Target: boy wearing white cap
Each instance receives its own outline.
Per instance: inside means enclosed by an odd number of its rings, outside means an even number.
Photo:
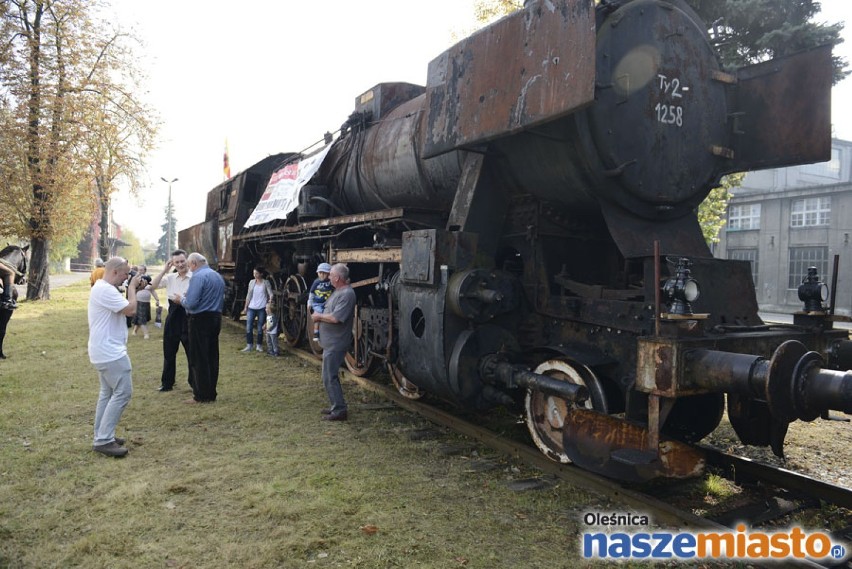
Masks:
[[[334,289],[329,279],[329,275],[331,271],[331,266],[327,263],[321,263],[317,269],[318,278],[314,281],[309,290],[308,307],[317,313],[323,313],[326,300],[330,297]],[[313,337],[315,341],[319,341],[319,323],[314,321]]]

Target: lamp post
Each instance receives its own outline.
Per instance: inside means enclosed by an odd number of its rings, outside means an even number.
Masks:
[[[178,177],[168,181],[164,176],[160,179],[168,184],[168,200],[167,219],[168,225],[167,234],[166,249],[165,253],[167,261],[173,249],[171,241],[172,223],[172,218],[174,214],[172,202],[171,191],[172,183],[178,181]]]

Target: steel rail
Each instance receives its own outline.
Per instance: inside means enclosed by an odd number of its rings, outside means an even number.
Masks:
[[[760,481],[809,497],[852,510],[852,489],[841,487],[816,479],[804,474],[767,464],[744,457],[729,454],[719,450],[702,445],[697,446],[706,453],[708,464],[725,469],[731,472],[736,481]]]
[[[477,441],[505,455],[510,456],[574,486],[601,495],[649,516],[654,522],[686,530],[707,530],[727,532],[733,528],[675,507],[650,495],[625,487],[620,483],[570,465],[561,464],[548,459],[533,447],[504,437],[431,405],[406,398],[395,389],[364,377],[360,377],[342,369],[343,376],[366,390],[377,394],[402,408]],[[708,453],[708,461],[717,466],[734,465],[740,472],[789,490],[798,490],[811,486],[811,492],[800,491],[812,496],[835,504],[833,497],[839,497],[842,505],[852,496],[852,492],[800,474],[731,455],[699,445],[702,450]],[[808,560],[787,559],[783,562],[787,566],[817,569],[827,566]],[[290,352],[307,361],[321,366],[321,358],[292,347],[287,347]],[[777,563],[764,565],[754,561],[748,561],[750,567],[777,567]],[[795,481],[791,484],[784,483],[785,479]]]

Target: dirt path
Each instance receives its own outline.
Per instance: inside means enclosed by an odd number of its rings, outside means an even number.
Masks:
[[[71,272],[73,273],[52,274],[49,276],[51,289],[55,289],[82,281],[88,281],[90,273],[83,273]],[[27,284],[22,285],[16,285],[20,299],[26,298]]]

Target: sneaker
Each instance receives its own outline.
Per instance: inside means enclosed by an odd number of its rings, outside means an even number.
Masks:
[[[318,341],[319,339],[319,331],[315,331],[313,335],[314,335],[314,339]]]
[[[261,345],[257,345],[255,349],[258,352],[263,352],[263,349]]]
[[[9,300],[3,300],[0,304],[0,308],[7,310],[15,310],[18,306],[16,301],[12,299],[7,299]]]
[[[123,446],[124,445],[126,441],[124,438],[116,437],[114,439],[115,443],[121,446]]]
[[[253,346],[249,344],[247,344],[245,348],[240,351],[244,353],[248,352],[251,352],[253,348]]]
[[[145,334],[144,337],[145,340],[148,340],[150,338],[149,334]]]
[[[116,442],[113,442],[102,445],[93,445],[93,451],[103,454],[107,456],[117,457],[123,457],[128,453],[128,449],[121,446]]]

